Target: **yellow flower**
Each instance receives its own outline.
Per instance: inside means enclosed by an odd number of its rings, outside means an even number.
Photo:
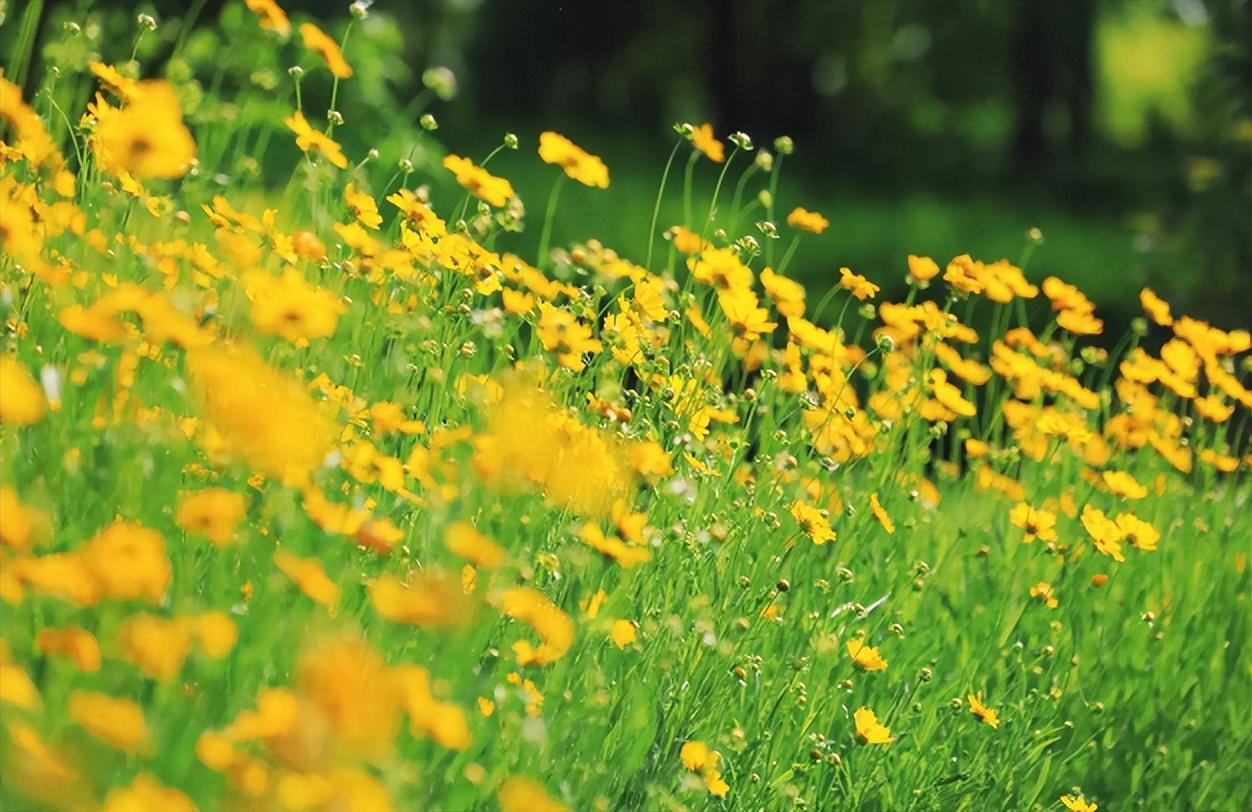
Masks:
[[[863,744],[872,745],[884,745],[892,743],[894,739],[889,728],[880,723],[873,711],[863,706],[854,712],[854,721],[857,739]]]
[[[314,24],[310,23],[303,23],[299,29],[304,45],[320,55],[333,75],[341,80],[353,76],[353,70],[344,58],[338,44]]]
[[[793,517],[799,524],[804,533],[817,545],[821,545],[836,539],[836,533],[831,527],[825,514],[820,509],[798,500],[792,503],[789,509]]]
[[[69,659],[79,670],[89,673],[100,671],[102,658],[97,639],[89,632],[74,625],[63,629],[45,628],[40,630],[36,639],[37,648],[46,656],[61,655]]]
[[[197,806],[181,791],[163,786],[147,773],[140,773],[128,787],[110,789],[104,801],[102,812],[197,812]]]
[[[932,258],[928,257],[912,255],[908,255],[907,261],[908,265],[908,276],[913,280],[919,282],[926,282],[938,275],[939,271],[938,265]]]
[[[879,291],[879,287],[871,283],[864,277],[854,273],[848,267],[840,267],[840,287],[850,291],[855,298],[862,301],[869,298],[873,298]]]
[[[571,313],[564,309],[555,307],[545,302],[540,302],[540,316],[537,331],[545,350],[556,354],[561,365],[576,372],[582,371],[586,367],[582,355],[599,353],[602,348],[601,342],[593,336],[591,328],[581,322]]]
[[[187,362],[202,413],[220,437],[223,449],[241,458],[260,472],[280,478],[291,485],[302,485],[323,461],[331,447],[332,425],[299,384],[265,363],[253,350],[224,345],[190,351]]]
[[[21,363],[7,355],[0,355],[0,423],[15,426],[23,426],[35,423],[44,415],[47,406],[43,390]]]
[[[453,173],[458,184],[488,204],[497,207],[505,206],[515,193],[509,181],[493,175],[483,168],[476,165],[468,158],[450,154],[443,159],[443,167]]]
[[[684,743],[680,751],[680,758],[685,768],[691,771],[701,771],[709,762],[711,753],[705,742],[693,740]]]
[[[345,203],[356,219],[367,228],[378,229],[382,222],[382,218],[378,211],[376,201],[369,195],[356,190],[354,183],[349,182],[345,188],[344,193],[344,199]]]
[[[1125,537],[1125,532],[1117,523],[1106,516],[1103,511],[1088,504],[1083,509],[1081,516],[1081,522],[1094,543],[1099,552],[1119,562],[1125,562],[1120,541]]]
[[[588,186],[606,189],[609,185],[609,171],[603,161],[598,157],[588,153],[560,134],[550,131],[546,131],[540,134],[538,153],[544,162],[562,167],[568,177]]]
[[[482,569],[493,570],[503,565],[507,558],[507,552],[500,546],[466,522],[457,522],[450,525],[445,534],[445,542],[448,548],[457,555],[470,561]]]
[[[290,34],[291,26],[286,14],[275,0],[245,0],[247,7],[257,15],[259,24],[262,29],[275,31],[285,38]]]
[[[78,690],[70,694],[68,708],[70,718],[83,728],[93,737],[123,752],[130,754],[147,754],[151,752],[153,743],[151,734],[140,706],[129,699],[112,697],[105,694]]]
[[[348,161],[339,144],[323,133],[313,129],[302,113],[297,111],[288,117],[284,118],[284,124],[296,134],[296,142],[299,149],[306,153],[314,153],[320,155],[333,165],[341,169],[347,169]]]
[[[288,267],[280,277],[275,277],[265,271],[256,269],[245,272],[242,277],[247,294],[252,303],[250,316],[258,331],[263,334],[278,336],[299,346],[307,346],[309,339],[330,337],[334,334],[339,316],[348,309],[341,300],[327,290],[309,284],[302,273],[294,267]]]
[[[863,671],[885,671],[888,665],[887,661],[882,657],[878,648],[865,645],[864,641],[859,639],[852,639],[847,641],[846,646],[847,652],[852,659],[854,666]]]
[[[716,139],[711,124],[706,123],[692,129],[691,138],[694,147],[715,163],[722,163],[725,158],[725,151],[724,144]]]
[[[465,591],[447,577],[439,573],[429,572],[421,575],[411,576],[408,583],[392,575],[382,575],[370,583],[370,597],[371,603],[378,615],[393,622],[430,627],[456,624],[466,619],[463,595]]]
[[[587,522],[579,532],[579,537],[588,545],[606,557],[615,561],[625,569],[629,569],[639,564],[647,562],[651,559],[651,553],[645,548],[629,545],[616,536],[606,536],[595,522]]]
[[[568,807],[549,796],[543,785],[532,779],[516,776],[505,779],[497,794],[501,812],[568,812]]]
[[[196,146],[191,134],[183,122],[181,111],[173,85],[163,80],[149,80],[138,84],[135,98],[120,109],[104,106],[100,108],[98,121],[92,141],[98,163],[104,169],[115,174],[125,173],[141,180],[150,178],[177,179],[186,173],[196,155]]]
[[[247,506],[244,496],[239,493],[218,488],[212,488],[184,495],[179,504],[175,517],[175,523],[189,534],[204,536],[219,547],[228,544],[234,536],[236,527],[245,515]]]
[[[1137,481],[1133,476],[1126,472],[1109,470],[1103,472],[1101,476],[1104,483],[1114,494],[1132,500],[1138,500],[1146,497],[1148,493],[1146,488]]]
[[[638,628],[636,624],[632,621],[624,619],[620,619],[613,624],[610,636],[615,645],[620,649],[624,649],[635,642],[637,638]]]
[[[1056,517],[1054,513],[1045,510],[1037,509],[1024,502],[1020,502],[1010,511],[1010,520],[1014,526],[1020,528],[1024,531],[1023,542],[1028,544],[1037,538],[1047,542],[1055,542],[1058,537],[1055,529]]]
[[[1060,802],[1071,812],[1097,812],[1098,804],[1088,802],[1083,795],[1074,796],[1066,794],[1060,797]]]
[[[527,587],[517,587],[505,591],[498,597],[498,606],[505,615],[528,624],[538,633],[542,642],[537,648],[525,641],[517,641],[513,647],[520,665],[545,665],[560,659],[568,652],[574,641],[574,626],[568,615],[539,592]]]
[[[1156,550],[1161,535],[1152,524],[1139,518],[1135,514],[1128,512],[1118,513],[1115,520],[1118,527],[1136,548],[1146,552]]]
[[[24,669],[8,661],[8,648],[4,641],[0,640],[0,705],[9,705],[24,710],[30,711],[38,709],[41,704],[39,691]]]
[[[704,742],[692,740],[685,743],[680,751],[680,759],[687,770],[701,773],[707,791],[716,797],[724,797],[729,791],[730,787],[724,780],[719,769],[720,756],[718,752],[710,750]]]
[[[1029,592],[1030,597],[1043,603],[1050,609],[1055,609],[1059,604],[1054,588],[1050,583],[1041,581],[1030,587]]]
[[[929,374],[930,389],[937,401],[945,407],[958,415],[973,416],[977,413],[975,405],[963,397],[959,389],[947,381],[947,373],[940,369],[933,369]]]
[[[999,722],[998,712],[986,706],[982,701],[982,691],[975,694],[969,694],[967,697],[970,713],[978,718],[985,724],[993,728],[998,728]]]
[[[809,211],[801,207],[795,207],[788,215],[786,220],[787,224],[795,228],[815,234],[820,234],[828,228],[829,222],[825,217],[818,213]]]
[[[441,746],[456,750],[464,750],[471,742],[471,736],[465,712],[457,705],[439,702],[432,693],[430,676],[426,669],[419,666],[403,666],[392,671],[400,685],[404,707],[410,718],[411,731],[416,735],[427,735]]]
[[[319,561],[313,558],[301,558],[282,549],[274,554],[274,563],[287,577],[291,579],[306,596],[325,607],[332,615],[337,608],[340,597],[340,589],[326,574]]]
[[[172,569],[166,554],[164,540],[160,534],[139,524],[117,520],[103,529],[92,538],[81,545],[77,553],[103,595],[122,600],[145,599],[154,604],[159,604],[163,599],[172,576]]]
[[[192,640],[190,625],[179,618],[168,619],[147,615],[136,615],[128,618],[121,626],[118,637],[123,659],[135,665],[148,676],[159,681],[170,680],[177,676],[190,649]]]
[[[1170,306],[1149,288],[1143,288],[1140,293],[1140,301],[1143,308],[1156,324],[1167,327],[1172,326],[1174,321],[1170,311]]]
[[[874,517],[888,534],[894,534],[895,530],[895,526],[890,516],[879,501],[877,491],[871,494],[870,501],[871,511]]]

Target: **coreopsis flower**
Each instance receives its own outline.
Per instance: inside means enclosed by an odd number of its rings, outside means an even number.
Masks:
[[[458,184],[488,204],[497,207],[504,206],[515,194],[510,182],[506,179],[495,176],[483,168],[478,166],[469,158],[450,154],[443,159],[443,167],[453,173]]]
[[[77,690],[70,694],[68,705],[69,717],[94,738],[128,754],[146,754],[151,752],[153,744],[152,736],[140,705],[129,699],[109,696],[102,693]]]
[[[696,256],[688,257],[687,266],[696,280],[713,287],[721,294],[744,292],[750,292],[753,279],[752,271],[741,261],[738,254],[733,249],[709,247]]]
[[[1160,532],[1150,523],[1129,512],[1118,513],[1115,521],[1118,527],[1130,541],[1131,545],[1142,551],[1148,552],[1156,550],[1160,537]]]
[[[415,736],[428,736],[441,746],[455,750],[465,750],[472,740],[465,712],[457,705],[438,701],[432,691],[429,671],[419,666],[402,666],[391,671],[399,683],[404,707],[410,719],[410,728]]]
[[[303,558],[283,550],[274,553],[274,563],[307,597],[322,605],[332,614],[337,610],[341,592],[339,587],[327,576],[320,562],[314,558]]]
[[[908,277],[912,280],[918,282],[927,282],[939,274],[939,267],[933,258],[908,254],[907,260],[908,268]]]
[[[93,60],[87,64],[90,70],[107,90],[123,102],[130,102],[139,96],[142,92],[137,81],[124,75],[113,66]]]
[[[870,745],[887,745],[894,741],[889,728],[880,722],[873,711],[866,707],[862,707],[854,712],[854,722],[857,740],[863,744]]]
[[[945,268],[944,281],[953,287],[965,293],[977,295],[982,292],[985,286],[982,277],[982,263],[975,260],[968,254],[962,254],[952,259]]]
[[[1030,597],[1044,604],[1051,609],[1055,609],[1059,604],[1053,586],[1047,582],[1040,581],[1030,587],[1029,592]]]
[[[1020,502],[1010,511],[1010,520],[1012,524],[1024,531],[1023,542],[1028,544],[1037,538],[1047,542],[1054,542],[1059,538],[1055,529],[1056,521],[1056,515],[1049,511],[1035,508],[1025,502]]]
[[[819,213],[810,211],[802,207],[795,207],[788,215],[786,219],[787,224],[794,228],[814,234],[820,234],[828,228],[830,222]]]
[[[693,128],[691,134],[691,139],[694,147],[715,163],[722,163],[725,159],[725,148],[723,143],[715,138],[713,129],[711,124],[706,123]]]
[[[1148,493],[1146,488],[1137,481],[1131,474],[1121,471],[1108,470],[1102,473],[1101,477],[1104,483],[1112,493],[1127,499],[1138,500],[1146,497]]]
[[[323,133],[312,128],[302,113],[298,111],[284,119],[284,124],[295,133],[297,146],[302,152],[317,154],[339,169],[346,169],[348,165],[348,160],[344,154],[340,145],[331,138]]]
[[[1059,800],[1070,812],[1097,812],[1099,804],[1088,802],[1083,795],[1074,796],[1066,794],[1061,796]]]
[[[332,74],[339,79],[345,79],[353,76],[353,69],[344,58],[339,44],[315,25],[311,23],[303,23],[299,29],[304,45],[319,54]]]
[[[551,797],[541,783],[531,779],[518,776],[512,776],[504,781],[497,793],[497,798],[502,812],[568,812],[568,807]]]
[[[815,544],[820,545],[836,539],[836,533],[831,527],[825,513],[819,509],[802,501],[797,500],[791,504],[789,510],[803,531]]]
[[[773,332],[778,324],[769,320],[769,311],[760,307],[755,294],[749,289],[740,289],[723,293],[718,296],[718,302],[731,327],[733,338],[739,349],[745,349],[747,345],[759,339],[762,335]]]
[[[1158,296],[1155,292],[1148,288],[1143,288],[1139,295],[1141,306],[1157,325],[1168,327],[1173,325],[1174,321],[1171,313],[1169,304]]]
[[[636,641],[638,633],[638,625],[632,621],[624,619],[619,619],[613,625],[610,632],[610,636],[614,644],[620,649],[624,649],[632,644]]]
[[[602,555],[616,562],[626,570],[651,560],[651,554],[646,548],[629,545],[616,536],[606,536],[595,522],[587,522],[579,532],[579,537],[582,541]]]
[[[537,327],[537,332],[545,350],[555,353],[561,365],[577,373],[585,368],[584,355],[599,353],[602,348],[601,342],[595,338],[591,328],[581,322],[567,310],[555,307],[545,302],[540,302],[540,317]]]
[[[7,641],[0,640],[0,706],[7,705],[23,710],[30,711],[37,710],[42,704],[38,688],[23,668],[11,662]]]
[[[681,225],[674,225],[666,233],[677,251],[684,254],[696,254],[712,246],[697,233]]]
[[[507,553],[501,546],[466,522],[454,522],[445,533],[445,545],[455,554],[471,562],[479,568],[490,570],[497,569],[504,564],[507,558]]]
[[[933,369],[929,374],[928,378],[930,389],[936,400],[946,408],[958,415],[969,416],[974,416],[977,412],[975,405],[963,397],[959,389],[955,386],[948,382],[946,373],[940,369]]]
[[[109,790],[105,798],[101,812],[190,812],[197,812],[197,807],[186,794],[178,790],[164,786],[148,773],[140,773],[127,787],[116,787]]]
[[[349,210],[360,223],[370,229],[378,229],[382,222],[382,218],[378,211],[376,202],[373,197],[357,190],[354,183],[349,182],[345,188],[344,193],[344,200]]]
[[[468,620],[466,603],[463,597],[465,590],[458,588],[451,578],[437,572],[428,572],[423,574],[411,576],[407,582],[391,575],[383,575],[373,580],[370,585],[370,601],[376,612],[382,617],[393,622],[428,627],[450,626]]]
[[[874,517],[888,534],[894,534],[895,530],[895,524],[885,509],[880,503],[877,492],[871,493],[870,502],[871,512]]]
[[[700,773],[706,789],[710,794],[716,797],[724,797],[728,794],[730,787],[723,779],[719,768],[721,756],[717,751],[712,750],[702,741],[694,740],[684,743],[679,755],[684,768],[692,772]]]
[[[234,537],[236,528],[246,513],[247,505],[245,497],[240,493],[218,488],[212,488],[184,495],[180,501],[175,517],[175,523],[188,534],[203,536],[219,547],[227,545]]]
[[[74,176],[64,169],[64,159],[47,130],[42,119],[22,98],[21,88],[4,77],[0,77],[0,121],[8,124],[16,138],[14,146],[16,154],[25,159],[33,168],[48,170],[55,173],[54,185],[62,196],[73,196]],[[0,205],[0,210],[12,207],[8,205]],[[0,165],[5,161],[0,156]]]
[[[196,155],[196,145],[190,131],[183,122],[181,110],[173,84],[162,80],[148,80],[138,84],[135,97],[121,108],[101,107],[92,141],[95,157],[102,168],[115,174],[124,173],[140,180],[152,178],[177,179],[186,173]]]
[[[157,605],[163,600],[172,576],[172,568],[166,555],[165,542],[159,533],[136,523],[117,520],[107,526],[81,545],[76,552],[103,596],[123,600],[144,599]]]
[[[1103,511],[1088,504],[1083,509],[1081,516],[1081,521],[1088,534],[1099,552],[1119,562],[1125,562],[1121,542],[1125,535],[1125,531],[1113,520],[1108,518]]]
[[[775,273],[771,268],[766,267],[761,271],[760,280],[767,294],[781,315],[789,317],[803,317],[805,310],[805,290],[803,286],[793,280]]]
[[[170,680],[177,676],[192,645],[192,630],[190,624],[179,618],[162,618],[150,615],[135,615],[128,618],[119,629],[118,638],[122,653],[122,658],[138,667],[144,674],[158,681]]]
[[[1065,309],[1059,312],[1056,318],[1057,325],[1074,335],[1099,335],[1103,329],[1103,322],[1097,318],[1090,311]]]
[[[299,346],[306,346],[311,339],[331,337],[335,332],[339,316],[347,310],[346,305],[337,297],[328,291],[310,284],[302,273],[290,265],[279,278],[259,269],[244,272],[242,278],[246,292],[252,303],[250,315],[254,325],[261,334],[278,336]]]
[[[970,713],[975,716],[985,724],[993,728],[998,728],[999,724],[999,719],[997,711],[986,706],[982,700],[983,695],[981,691],[976,694],[968,694],[967,699]]]
[[[287,16],[284,11],[275,0],[245,0],[247,7],[257,15],[259,24],[262,29],[274,31],[285,38],[290,34],[291,26]]]
[[[76,626],[71,626],[60,629],[50,628],[41,628],[36,638],[36,645],[44,656],[65,656],[80,670],[87,673],[94,673],[100,670],[102,659],[100,648],[96,639],[90,632]]]
[[[358,759],[378,758],[389,754],[401,721],[403,694],[394,672],[388,668],[377,651],[362,641],[348,635],[320,642],[302,653],[297,669],[296,681],[299,710],[295,724],[296,736],[306,738],[306,746],[321,748],[327,757],[338,753]]]
[[[847,267],[840,267],[840,286],[844,289],[850,291],[855,298],[862,301],[874,297],[880,290],[878,286],[871,283],[864,277],[854,273]]]
[[[42,418],[47,408],[47,404],[43,390],[23,365],[15,359],[7,355],[0,355],[0,423],[12,426],[20,426],[31,425]]]
[[[538,153],[544,162],[562,167],[567,176],[587,186],[605,189],[609,187],[609,172],[607,167],[599,157],[590,154],[560,134],[550,131],[546,131],[540,134]]]
[[[501,612],[510,617],[530,625],[540,637],[541,643],[537,647],[522,639],[514,643],[513,649],[520,665],[545,665],[560,659],[568,652],[574,641],[574,626],[568,615],[541,593],[528,587],[517,587],[505,591],[499,597],[497,602]]]
[[[881,654],[878,648],[866,645],[862,639],[852,639],[847,641],[846,646],[847,651],[852,660],[855,667],[863,671],[886,671],[888,663]]]
[[[326,457],[332,441],[332,426],[301,385],[269,366],[253,350],[224,345],[189,351],[187,362],[202,413],[220,437],[223,450],[238,456],[262,473],[280,478],[293,485],[302,485]]]

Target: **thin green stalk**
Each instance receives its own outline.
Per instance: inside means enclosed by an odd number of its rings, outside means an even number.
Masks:
[[[542,268],[546,263],[549,250],[550,238],[556,209],[560,191],[566,176],[562,173],[557,178],[553,185],[549,198],[539,248],[537,260],[537,266]]]
[[[656,231],[662,199],[672,165],[678,150],[684,141],[680,138],[673,147],[664,167],[651,218],[647,243],[646,261],[644,267],[652,271],[652,262],[653,250],[656,237]]]

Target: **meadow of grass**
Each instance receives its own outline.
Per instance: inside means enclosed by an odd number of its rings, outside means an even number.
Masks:
[[[6,328],[0,366],[0,809],[141,811],[624,810],[1246,810],[1252,800],[1249,625],[1249,333],[1188,318],[1148,289],[1134,295],[1144,314],[1123,334],[1105,335],[1098,299],[1032,267],[1029,237],[1012,258],[928,258],[896,245],[895,298],[847,267],[810,298],[787,270],[829,225],[823,214],[779,205],[781,167],[805,163],[786,138],[767,144],[680,124],[649,193],[618,196],[610,166],[557,133],[507,138],[488,156],[444,155],[433,118],[365,154],[342,150],[336,99],[368,94],[378,62],[352,50],[371,22],[363,5],[327,33],[265,0],[246,0],[222,19],[247,58],[304,66],[270,87],[267,77],[228,96],[223,72],[198,75],[195,53],[216,34],[179,30],[160,78],[133,57],[161,26],[141,16],[137,42],[110,46],[82,27],[53,44],[63,59],[31,93],[0,78],[0,307]],[[608,211],[652,226],[636,256],[605,247]],[[509,161],[546,172],[547,189],[522,201],[508,179]],[[262,169],[271,161],[296,167],[275,184]],[[426,78],[433,98],[452,78],[436,71]],[[676,189],[679,211],[652,206]]]

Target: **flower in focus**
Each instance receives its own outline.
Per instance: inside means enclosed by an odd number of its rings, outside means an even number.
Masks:
[[[488,204],[497,207],[505,206],[515,193],[512,186],[508,180],[493,175],[483,168],[474,164],[469,158],[449,154],[443,160],[443,167],[453,173],[458,184]]]
[[[790,512],[803,531],[815,544],[820,545],[836,539],[836,533],[831,527],[825,513],[819,509],[801,501],[797,500],[790,505]]]
[[[544,131],[540,136],[538,151],[541,159],[547,163],[560,166],[570,178],[588,186],[606,189],[609,185],[609,173],[607,167],[600,158],[588,153],[560,134],[550,131]]]
[[[1047,542],[1053,542],[1057,540],[1058,536],[1055,529],[1056,517],[1052,512],[1035,508],[1024,502],[1018,502],[1010,512],[1010,520],[1012,524],[1024,531],[1023,542],[1028,544],[1037,538]]]
[[[828,228],[829,222],[825,217],[818,213],[809,211],[801,207],[796,207],[787,215],[786,223],[794,228],[816,234],[820,234]]]
[[[302,113],[298,111],[284,119],[284,124],[296,134],[296,142],[299,149],[306,153],[314,153],[324,158],[330,163],[340,169],[347,169],[348,161],[339,144],[328,136],[312,128]]]
[[[993,728],[998,728],[999,724],[999,719],[997,711],[986,706],[982,701],[982,691],[975,694],[971,694],[967,696],[970,713],[978,718],[985,724]]]
[[[873,711],[866,707],[862,707],[854,712],[854,721],[857,739],[863,744],[872,745],[884,745],[892,743],[894,739],[891,735],[891,730],[880,722]]]
[[[852,659],[854,666],[863,671],[885,671],[888,664],[877,648],[866,645],[863,640],[857,639],[847,640],[846,647],[849,655]]]
[[[1087,801],[1083,795],[1074,796],[1066,794],[1060,797],[1060,802],[1071,812],[1097,812],[1098,805]]]

